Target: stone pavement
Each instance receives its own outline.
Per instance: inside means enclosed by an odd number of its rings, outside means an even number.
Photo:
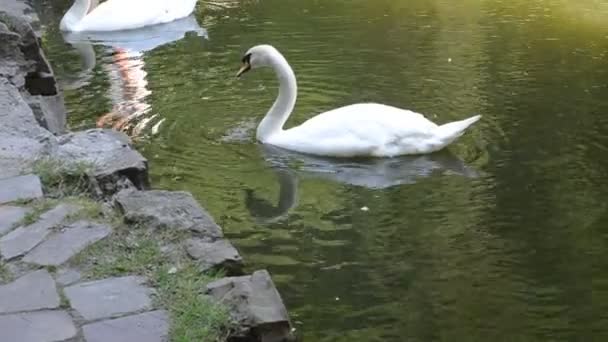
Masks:
[[[34,222],[28,225],[17,226],[32,209],[13,205],[2,205],[10,200],[41,198],[43,192],[38,178],[35,174],[0,180],[1,184],[12,184],[9,192],[5,186],[0,202],[0,254],[2,261],[22,274],[11,282],[0,285],[0,341],[15,342],[99,342],[103,341],[122,342],[162,342],[168,340],[169,318],[165,310],[155,310],[152,304],[153,289],[146,286],[146,278],[129,276],[90,281],[81,281],[79,272],[64,266],[74,255],[111,234],[112,228],[104,224],[82,220],[66,224],[66,219],[80,210],[79,206],[68,204],[59,204],[45,212]],[[49,270],[39,267],[52,266]]]

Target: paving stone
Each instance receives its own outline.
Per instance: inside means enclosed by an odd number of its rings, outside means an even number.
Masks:
[[[82,275],[81,274],[78,270],[72,269],[61,269],[57,272],[55,280],[59,285],[63,286],[67,286],[73,284],[77,282],[81,279]]]
[[[50,342],[63,341],[76,337],[77,331],[75,326],[69,315],[63,311],[38,311],[36,312],[22,313],[7,315],[0,315],[0,341],[7,342]]]
[[[22,255],[26,253],[43,241],[50,232],[52,228],[57,226],[62,223],[67,216],[78,211],[78,207],[71,205],[61,204],[41,215],[40,219],[33,224],[24,227],[20,227],[4,236],[0,240],[0,255],[5,259],[9,260]]]
[[[121,318],[97,322],[83,326],[84,335],[87,342],[105,342],[109,341],[116,342],[164,342],[168,340],[169,322],[167,312],[159,310]]]
[[[16,312],[58,308],[60,304],[60,299],[58,295],[55,283],[50,274],[45,270],[39,270],[25,275],[11,283],[0,286],[0,314],[12,313]]]
[[[0,203],[6,203],[18,200],[26,200],[39,198],[43,196],[42,187],[39,177],[35,175],[31,174],[29,175],[19,176],[10,178],[0,179]]]
[[[235,247],[228,241],[224,239],[220,239],[212,242],[199,239],[188,239],[186,242],[186,248],[187,252],[190,256],[198,261],[199,266],[203,272],[213,269],[223,269],[228,272],[228,275],[242,275],[242,268],[243,266],[242,259]]]
[[[130,191],[122,191],[117,195],[116,200],[123,212],[127,221],[142,224],[154,229],[177,230],[188,230],[200,233],[203,237],[212,239],[221,238],[223,234],[221,229],[206,210],[202,208],[190,193],[179,191],[165,191],[161,190],[143,191]]]
[[[25,216],[31,209],[23,207],[11,206],[0,206],[0,236],[4,234],[10,230],[13,226],[22,220]]]
[[[85,320],[93,320],[112,317],[151,308],[151,300],[149,296],[152,290],[142,285],[145,279],[141,277],[131,276],[115,278],[76,284],[64,289],[64,292],[70,302],[72,307],[80,313]]]
[[[48,266],[50,265],[59,266],[84,249],[88,246],[106,237],[112,232],[110,226],[84,221],[78,221],[66,227],[59,232],[49,237],[48,239],[37,246],[23,258],[25,262]]]

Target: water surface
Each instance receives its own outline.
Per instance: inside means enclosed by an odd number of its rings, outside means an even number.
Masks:
[[[214,216],[249,264],[249,270],[266,268],[272,273],[304,341],[599,341],[608,339],[608,203],[608,2],[601,0],[409,0],[284,0],[200,2],[195,16],[181,26],[146,36],[156,48],[143,47],[124,36],[107,45],[67,44],[57,29],[59,18],[70,1],[38,1],[46,25],[44,42],[65,90],[72,129],[98,126],[113,127],[131,134],[150,163],[155,188],[191,191]],[[480,112],[484,118],[445,152],[436,155],[385,160],[332,160],[304,156],[258,145],[254,138],[255,126],[275,99],[277,84],[271,71],[254,71],[239,81],[234,78],[243,51],[258,43],[271,43],[284,53],[299,79],[299,99],[289,125],[299,124],[316,113],[353,102],[374,101],[415,110],[442,124]]]

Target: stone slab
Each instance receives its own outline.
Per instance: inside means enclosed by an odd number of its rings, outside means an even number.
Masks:
[[[228,275],[242,275],[243,262],[241,257],[235,247],[227,240],[223,239],[219,239],[215,241],[206,241],[194,238],[186,240],[186,251],[192,258],[198,261],[199,266],[203,272],[213,269],[223,269],[228,272]]]
[[[28,252],[44,240],[51,231],[51,229],[61,224],[67,216],[78,211],[78,207],[66,204],[61,204],[42,214],[38,221],[28,226],[20,227],[9,233],[0,239],[0,255],[5,259],[9,260],[22,255]]]
[[[141,277],[131,276],[115,278],[76,284],[65,288],[64,291],[72,306],[84,319],[88,321],[117,316],[151,308],[152,304],[150,297],[152,290],[143,285],[145,279]]]
[[[152,191],[122,191],[116,196],[116,200],[123,212],[127,221],[146,225],[151,228],[161,229],[189,230],[199,233],[204,237],[214,239],[224,236],[221,229],[206,210],[202,208],[190,193],[179,191],[170,191],[154,190]]]
[[[81,273],[77,270],[73,269],[69,269],[63,268],[65,269],[61,269],[56,273],[56,277],[55,280],[59,285],[63,286],[67,286],[75,283],[79,281],[82,277]]]
[[[42,187],[39,177],[32,174],[8,178],[0,179],[0,204],[21,200],[29,200],[39,198],[43,196]]]
[[[7,315],[0,315],[0,341],[13,342],[49,342],[64,341],[75,337],[77,333],[76,327],[68,314],[63,311],[38,311],[36,312],[22,313]]]
[[[109,226],[85,221],[78,221],[66,227],[59,232],[51,236],[45,241],[41,243],[28,253],[23,259],[23,261],[39,265],[50,266],[59,266],[84,249],[88,246],[104,238],[110,234],[112,230]]]
[[[276,341],[286,341],[292,339],[291,326],[286,308],[267,270],[255,271],[251,276],[229,277],[215,281],[207,285],[207,293],[217,301],[227,306],[233,319],[237,322],[237,329],[234,336],[247,340]]]
[[[24,311],[31,311],[43,309],[51,309],[58,308],[60,304],[60,299],[54,281],[49,273],[45,270],[40,270],[24,275],[13,282],[0,287],[0,314],[12,313]]]
[[[21,221],[30,210],[29,208],[13,206],[0,206],[0,236],[1,236],[10,230],[13,226]]]
[[[167,313],[159,310],[121,318],[97,322],[83,326],[83,332],[87,342],[164,342],[168,340],[169,324],[169,319]]]

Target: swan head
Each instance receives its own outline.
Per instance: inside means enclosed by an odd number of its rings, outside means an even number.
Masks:
[[[236,77],[239,77],[250,70],[262,67],[269,67],[273,65],[278,60],[283,59],[282,55],[273,46],[269,45],[258,45],[251,48],[245,53],[241,59],[242,63],[241,67],[237,73]]]

